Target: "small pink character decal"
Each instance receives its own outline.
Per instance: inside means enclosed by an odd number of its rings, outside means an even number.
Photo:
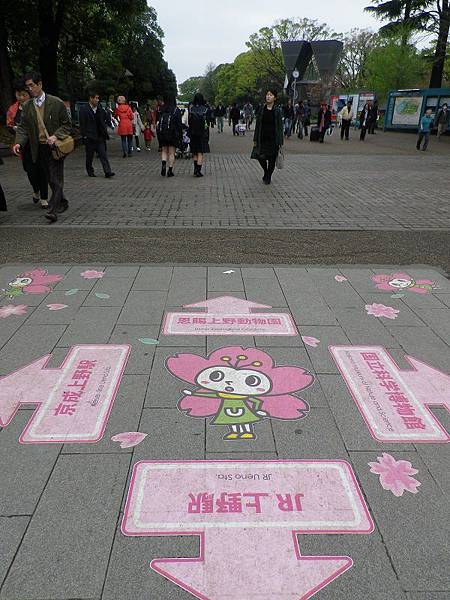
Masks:
[[[437,288],[436,284],[432,280],[422,279],[414,280],[411,276],[406,273],[394,273],[392,274],[381,274],[373,276],[372,279],[378,289],[393,292],[409,291],[421,294],[425,294],[431,292]]]
[[[243,348],[239,346],[223,347],[213,352],[206,358],[193,354],[178,354],[168,359],[165,365],[169,371],[181,380],[198,386],[194,391],[184,390],[178,408],[189,416],[202,418],[212,416],[211,424],[228,426],[229,432],[224,436],[224,440],[256,440],[254,425],[265,418],[275,418],[283,420],[296,420],[305,417],[309,411],[308,403],[292,394],[308,387],[313,383],[314,377],[303,368],[291,366],[275,366],[274,361],[270,355],[255,348]]]
[[[3,297],[12,298],[19,297],[25,294],[45,294],[52,291],[52,289],[49,284],[55,283],[62,280],[63,276],[59,274],[48,274],[47,270],[43,269],[35,269],[35,270],[24,272],[17,276],[13,281],[9,282],[7,289],[3,289],[1,294]]]

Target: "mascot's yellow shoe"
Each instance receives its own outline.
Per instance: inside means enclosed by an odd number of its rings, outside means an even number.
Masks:
[[[238,438],[240,436],[236,433],[232,432],[224,436],[223,440],[234,440]]]
[[[240,435],[240,439],[256,439],[256,435],[251,433],[245,433]]]

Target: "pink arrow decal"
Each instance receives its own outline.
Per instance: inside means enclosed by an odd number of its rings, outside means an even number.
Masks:
[[[183,312],[167,313],[164,322],[163,331],[165,335],[287,335],[291,336],[298,335],[296,327],[290,314],[286,313],[252,313],[256,309],[270,309],[270,306],[229,296],[225,296],[218,298],[210,299],[193,304],[185,305],[184,308],[204,308],[204,312],[191,313]]]
[[[400,370],[386,349],[382,347],[350,346],[330,346],[330,351],[373,437],[379,441],[390,442],[448,442],[450,437],[429,409],[429,405],[442,405],[450,411],[450,376],[419,360],[409,356],[404,357],[415,370]]]
[[[45,369],[52,355],[47,355],[9,375],[0,378],[0,426],[7,427],[22,404],[37,404],[38,406],[19,439],[20,443],[41,443],[96,442],[102,438],[130,350],[129,345],[87,345],[73,347],[60,367],[56,369]]]
[[[256,598],[271,600],[278,598],[307,599],[327,585],[352,566],[352,558],[345,556],[301,556],[296,536],[300,533],[372,533],[373,524],[350,465],[343,461],[217,461],[171,462],[143,461],[135,465],[128,495],[121,531],[128,536],[200,535],[200,556],[196,558],[154,559],[151,568],[200,599],[211,600],[234,597],[245,600]]]

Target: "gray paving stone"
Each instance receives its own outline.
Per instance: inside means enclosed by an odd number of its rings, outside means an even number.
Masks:
[[[367,462],[375,461],[379,454],[372,452],[351,453],[352,462],[356,471],[397,573],[402,587],[405,591],[426,590],[430,592],[446,590],[450,590],[450,571],[448,567],[450,556],[448,544],[450,512],[448,502],[433,480],[416,452],[402,452],[398,451],[392,453],[395,459],[409,460],[419,472],[415,477],[422,483],[417,494],[406,492],[399,498],[381,487],[378,476],[371,474]]]
[[[0,517],[0,586],[6,576],[8,569],[21,542],[24,533],[28,525],[29,519],[28,517]]]
[[[421,316],[423,311],[427,311],[433,309],[446,309],[443,305],[442,299],[445,295],[444,294],[440,295],[430,293],[426,294],[419,294],[412,292],[406,292],[402,300],[405,304],[416,312]]]
[[[276,448],[272,429],[270,421],[265,419],[255,425],[256,440],[224,440],[223,438],[229,431],[227,426],[210,425],[211,418],[208,418],[206,428],[206,450],[208,453],[233,452],[267,452],[271,453],[276,452]]]
[[[167,298],[167,306],[173,307],[176,306],[183,306],[188,304],[192,304],[206,300],[206,279],[200,278],[196,279],[187,277],[185,280],[177,282],[170,287]]]
[[[427,328],[420,328],[400,328],[392,328],[393,335],[398,341],[406,353],[418,359],[428,363],[437,369],[448,372],[448,367],[450,363],[450,347],[441,340],[437,335]]]
[[[141,266],[140,268],[133,285],[133,291],[149,290],[150,291],[164,291],[169,289],[171,279],[173,270],[172,267]]]
[[[109,279],[110,278],[130,278],[134,279],[137,275],[139,271],[139,266],[131,266],[122,265],[118,266],[108,266],[105,270],[105,278]]]
[[[103,593],[102,600],[136,600],[141,598],[158,599],[188,600],[192,598],[191,594],[183,590],[154,571],[150,567],[151,560],[158,558],[183,557],[194,557],[199,555],[199,536],[135,537],[127,537],[122,534],[119,526],[116,531],[112,553]]]
[[[73,321],[86,298],[88,292],[80,290],[78,293],[71,296],[65,296],[64,292],[54,292],[49,296],[34,311],[29,317],[27,321],[27,325],[51,325],[60,324],[68,325]],[[68,307],[61,310],[53,311],[49,310],[46,304],[64,304]]]
[[[205,419],[188,417],[175,408],[169,409],[159,409],[147,408],[143,410],[139,431],[149,434],[139,445],[134,448],[133,460],[151,460],[203,459],[205,452]]]
[[[339,267],[339,273],[335,273],[340,274],[347,278],[348,282],[343,282],[339,285],[350,285],[357,293],[375,293],[378,291],[374,282],[370,279],[374,274],[373,268],[367,267],[363,267],[365,268],[348,266],[346,267]]]
[[[450,310],[443,308],[445,309],[436,309],[420,310],[420,316],[425,322],[446,344],[450,345]]]
[[[72,289],[89,290],[97,283],[98,279],[86,279],[80,275],[81,273],[89,270],[104,272],[106,267],[103,265],[91,265],[78,265],[71,268],[65,275],[64,279],[55,285],[53,288],[56,291],[68,290]]]
[[[269,347],[274,348],[278,347],[283,348],[291,348],[294,353],[299,349],[304,349],[305,347],[302,337],[302,332],[300,327],[294,327],[298,335],[290,336],[255,336],[255,344],[259,347]],[[281,308],[280,310],[276,309],[276,312],[286,312],[286,309]]]
[[[446,498],[450,497],[450,471],[449,467],[450,461],[450,444],[446,443],[440,444],[415,444],[415,448],[430,472],[435,481],[436,485],[439,487]],[[444,428],[446,425],[444,418],[445,409],[433,409],[433,413],[435,413]],[[446,431],[450,431],[447,423]]]
[[[40,600],[44,598],[73,599],[88,599],[100,597],[109,557],[130,460],[129,455],[117,456],[72,455],[60,457],[38,506],[0,594],[1,600]]]
[[[379,450],[399,449],[404,450],[413,449],[413,446],[409,444],[391,444],[379,442],[373,438],[365,422],[344,381],[340,375],[319,375],[318,379],[335,419],[346,448],[350,451],[375,450]]]
[[[133,449],[121,449],[119,443],[111,440],[111,436],[126,432],[138,431],[141,414],[144,402],[149,375],[129,375],[123,377],[111,411],[103,438],[98,443],[68,444],[64,444],[62,454],[107,453],[131,453]]]
[[[274,307],[283,307],[287,306],[286,299],[276,278],[271,279],[266,278],[258,279],[249,279],[245,280],[245,290],[248,299]]]
[[[222,291],[208,291],[207,293],[207,297],[208,299],[217,298],[223,297],[226,293]],[[245,292],[242,290],[238,290],[240,291],[235,291],[231,292],[232,297],[236,298],[240,298],[246,300],[247,298]]]
[[[243,336],[234,335],[230,336],[208,336],[206,340],[207,346],[207,355],[220,348],[234,346],[239,346],[243,348],[248,348],[255,347],[255,338],[251,336]]]
[[[221,453],[207,452],[205,458],[208,460],[248,460],[252,461],[257,460],[277,460],[279,455],[275,452],[256,452],[250,449],[249,448],[249,452],[225,452]]]
[[[32,307],[28,306],[26,314],[22,315],[12,315],[2,320],[0,327],[0,348],[8,342],[8,341],[21,326],[31,318],[35,309]],[[5,305],[4,303],[0,308]],[[16,301],[15,304],[19,304]]]
[[[408,592],[406,596],[408,600],[448,600],[449,594],[449,590],[445,591],[439,592]]]
[[[341,436],[333,416],[329,408],[312,408],[306,417],[296,421],[288,421],[272,420],[272,424],[277,451],[280,459],[295,458],[313,458],[317,457],[339,459],[347,459],[347,453]]]
[[[34,511],[37,503],[51,473],[61,449],[60,444],[40,444],[32,445],[19,443],[19,437],[34,413],[30,410],[19,410],[8,426],[0,431],[0,454],[2,458],[2,467],[0,471],[0,516],[23,515],[31,515]]]
[[[406,599],[391,563],[390,558],[382,539],[377,530],[370,534],[302,535],[298,536],[299,544],[301,553],[306,556],[322,555],[337,556],[351,556],[354,566],[318,593],[318,598],[328,600],[389,600]]]
[[[329,345],[347,345],[349,341],[343,329],[339,327],[323,327],[309,326],[305,334],[320,340],[319,346],[313,347],[307,346],[306,350],[316,373],[338,373],[337,368],[328,349]]]
[[[388,348],[400,347],[398,341],[394,339],[390,332],[385,328],[381,319],[371,319],[361,315],[360,309],[335,309],[334,313],[340,325],[353,345],[379,345]]]
[[[20,328],[0,350],[0,374],[7,374],[51,352],[60,339],[65,330],[65,326],[57,325],[53,326],[49,325],[29,326],[25,324]]]
[[[59,342],[59,346],[71,346],[77,344],[96,344],[107,343],[117,320],[120,311],[120,307],[81,307],[79,311],[67,329]]]
[[[438,298],[441,303],[450,308],[450,294],[438,294],[434,296],[437,298]]]
[[[130,291],[133,280],[125,278],[106,278],[98,280],[95,286],[94,286],[84,302],[84,306],[90,306],[101,307],[105,306],[112,307],[121,307],[124,303]],[[109,296],[109,298],[98,298],[95,294],[105,294]]]
[[[156,351],[147,392],[145,404],[145,408],[175,408],[183,395],[181,390],[188,389],[194,389],[194,386],[177,378],[168,371],[165,365],[167,359],[178,354],[191,353],[204,356],[204,349],[196,347],[172,348],[157,347]]]
[[[244,286],[240,269],[224,266],[222,267],[208,267],[208,291],[216,291],[225,292],[227,295],[233,291],[240,291],[244,290]],[[224,272],[232,269],[235,273],[225,274]]]
[[[119,323],[123,323],[135,325],[141,324],[152,325],[159,325],[163,316],[167,296],[167,292],[163,291],[131,291],[127,298],[119,318]]]
[[[315,296],[312,294],[304,292],[287,296],[288,306],[296,324],[300,326],[308,325],[317,326],[332,326],[337,324],[336,318],[333,312],[319,295]],[[286,293],[284,286],[282,290]]]
[[[259,267],[241,267],[241,273],[244,280],[251,279],[261,279],[266,278],[271,279],[275,277],[275,271],[273,268],[263,267],[257,268]]]
[[[127,375],[138,375],[143,374],[147,375],[150,373],[155,352],[158,345],[151,345],[145,344],[139,341],[140,338],[158,339],[159,330],[158,326],[138,325],[130,325],[122,324],[116,326],[113,330],[108,342],[111,344],[127,344],[131,345],[131,350],[124,373]]]
[[[186,278],[197,279],[206,279],[207,275],[207,267],[201,266],[177,266],[173,268],[172,284],[179,283],[183,282]]]

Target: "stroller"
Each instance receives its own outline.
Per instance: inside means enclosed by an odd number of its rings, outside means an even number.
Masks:
[[[176,154],[176,158],[181,159],[179,158],[189,159],[191,158],[191,154],[189,150],[190,139],[189,136],[188,127],[184,123],[182,127],[183,129],[181,147],[177,149]]]

